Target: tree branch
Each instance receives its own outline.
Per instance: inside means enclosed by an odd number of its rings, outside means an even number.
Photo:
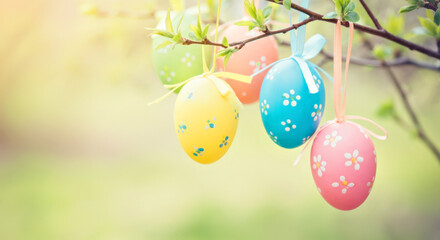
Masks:
[[[354,23],[354,28],[359,31],[383,38],[396,43],[409,49],[422,53],[426,55],[440,60],[440,52],[434,51],[417,44],[409,41],[397,36],[390,33],[381,27],[378,21],[372,13],[371,10],[368,10],[370,16],[375,24],[379,29],[375,29],[370,27]],[[284,33],[290,31],[314,21],[321,21],[336,24],[338,20],[336,19],[323,19],[323,15],[317,13],[293,3],[291,3],[291,7],[306,14],[310,16],[303,21],[292,25],[288,27],[273,31],[268,29],[262,34],[258,36],[241,41],[230,43],[230,47],[235,47],[240,50],[244,45],[250,42],[266,37],[277,34]],[[222,44],[204,40],[202,41],[193,41],[188,39],[184,39],[183,45],[189,45],[196,44],[217,46],[225,48],[228,47]],[[348,22],[342,22],[342,26],[347,27],[349,26]],[[267,1],[279,4],[282,4],[282,1],[278,2],[278,3],[273,0],[267,0]],[[360,1],[364,3],[367,8],[365,9],[369,9],[365,2]]]
[[[438,7],[437,8],[438,1],[436,1],[436,4],[433,4],[428,1],[425,1],[425,3],[423,7],[434,11],[434,12],[437,11]]]
[[[376,29],[366,26],[354,23],[354,28],[359,31],[367,33],[389,40],[407,48],[424,54],[433,58],[440,59],[440,53],[429,49],[404,39],[390,33],[383,29]],[[317,13],[293,3],[291,3],[291,7],[308,15],[315,20],[320,21],[336,24],[338,20],[336,19],[322,19],[323,15]],[[343,22],[341,26],[347,27],[349,26],[348,22]],[[278,2],[278,3],[273,0],[266,0],[268,1],[282,5],[282,1]]]

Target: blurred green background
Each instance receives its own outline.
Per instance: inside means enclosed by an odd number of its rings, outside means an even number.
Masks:
[[[356,66],[351,66],[348,96],[348,113],[364,116],[375,120],[388,129],[390,137],[387,141],[374,141],[378,155],[378,169],[373,191],[365,203],[355,211],[343,212],[332,208],[320,196],[315,187],[308,162],[308,151],[296,168],[291,165],[301,149],[288,150],[277,147],[267,136],[261,121],[257,104],[246,106],[241,110],[241,118],[236,138],[229,152],[217,163],[206,166],[195,163],[181,149],[173,129],[173,110],[175,95],[149,108],[146,103],[166,93],[152,68],[151,39],[143,27],[155,27],[157,20],[114,17],[104,18],[85,16],[79,11],[81,5],[90,2],[77,0],[0,1],[0,240],[51,240],[88,239],[92,240],[141,239],[440,239],[440,164],[422,143],[412,136],[410,128],[399,126],[391,119],[377,117],[377,110],[384,101],[395,99],[397,112],[403,119],[407,117],[387,76],[382,70]],[[407,66],[394,68],[430,137],[440,146],[439,73]],[[109,11],[148,12],[153,8],[163,10],[168,8],[167,1],[129,0],[95,0],[98,7]],[[405,1],[368,1],[382,19],[396,14]],[[316,22],[309,25],[308,36],[320,32],[330,40],[325,50],[331,51],[332,26]],[[225,20],[239,17],[242,1],[225,1]],[[334,118],[330,81],[324,80],[328,91],[325,121]],[[325,14],[333,8],[331,1],[312,1],[311,8]],[[416,16],[424,11],[420,10],[407,15],[406,29],[417,25]],[[290,49],[280,48],[281,57],[287,56]],[[332,66],[330,62],[323,67],[332,73]],[[361,56],[366,52],[354,50],[354,55]]]

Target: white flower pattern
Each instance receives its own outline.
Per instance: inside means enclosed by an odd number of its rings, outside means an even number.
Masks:
[[[318,89],[319,90],[321,84],[321,80],[320,79],[315,76],[317,75],[313,75],[314,83],[315,81],[316,86]]]
[[[274,67],[272,67],[269,71],[265,78],[269,80],[273,80],[274,78],[274,74],[278,72],[279,70],[278,68]]]
[[[164,66],[163,68],[164,69],[159,72],[160,76],[164,77],[165,78],[167,82],[171,82],[176,75],[175,72],[171,71],[170,70],[168,66]]]
[[[278,138],[277,136],[274,136],[273,132],[270,131],[270,138],[275,142],[277,142]]]
[[[285,131],[288,132],[294,129],[296,129],[296,125],[292,124],[291,120],[289,119],[285,120],[287,121],[282,121],[281,124],[283,126],[285,126]]]
[[[254,61],[252,60],[249,62],[250,66],[254,67],[253,72],[254,73],[255,73],[267,66],[266,61],[266,57],[264,56],[263,55],[260,59],[260,61]]]
[[[267,100],[264,100],[261,104],[261,112],[266,115],[268,114],[268,109],[269,111],[270,106],[267,102]]]
[[[167,54],[170,49],[171,51],[171,47],[169,44],[168,46],[158,49],[157,52],[161,54]]]
[[[185,64],[186,64],[187,67],[191,67],[192,66],[192,62],[197,58],[195,56],[190,54],[190,53],[187,52],[184,57],[181,58],[181,62]]]
[[[326,135],[324,140],[323,145],[326,146],[330,144],[330,146],[334,148],[339,141],[342,140],[342,136],[339,136],[337,132],[338,131],[333,131],[331,135]]]
[[[355,186],[356,185],[352,182],[349,183],[346,179],[345,176],[340,176],[340,182],[334,182],[332,183],[332,187],[337,188],[342,187],[342,191],[341,189],[342,194],[346,194],[350,187],[351,188]]]
[[[322,115],[322,104],[315,104],[314,107],[315,111],[314,109],[314,112],[311,113],[311,117],[315,120],[313,121],[317,121],[319,117],[320,119]]]
[[[354,169],[357,170],[361,169],[360,168],[360,163],[362,163],[364,159],[362,158],[364,157],[359,156],[359,151],[356,149],[355,149],[352,154],[348,153],[345,153],[344,156],[347,160],[348,159],[345,163],[345,166],[350,166],[354,165]]]
[[[321,161],[321,155],[318,155],[313,157],[313,162],[312,168],[315,170],[317,170],[317,173],[319,177],[322,177],[323,172],[325,172],[326,161]]]
[[[295,91],[292,89],[288,92],[290,93],[283,93],[283,97],[285,100],[283,101],[283,105],[285,106],[292,105],[290,106],[295,107],[297,104],[297,100],[298,102],[301,98],[301,96],[299,95],[295,95]]]

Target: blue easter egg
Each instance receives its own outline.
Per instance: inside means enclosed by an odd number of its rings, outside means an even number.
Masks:
[[[263,82],[260,93],[260,107],[263,124],[267,132],[273,141],[280,146],[286,148],[294,148],[299,146],[306,142],[314,133],[318,127],[322,117],[325,105],[325,91],[323,82],[321,77],[309,62],[306,61],[318,90],[316,93],[311,94],[303,74],[297,62],[291,58],[275,64],[267,74]]]

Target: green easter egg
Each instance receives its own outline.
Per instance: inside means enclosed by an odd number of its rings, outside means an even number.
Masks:
[[[173,46],[169,45],[166,47],[156,50],[156,47],[166,38],[159,36],[154,36],[153,43],[153,62],[155,70],[163,84],[166,85],[178,84],[192,77],[199,75],[203,73],[202,46],[200,45],[179,45]],[[180,27],[183,37],[186,37],[190,31],[189,25],[197,25],[197,16],[186,14],[184,14]],[[181,18],[182,18],[182,14],[178,14],[172,18],[173,25],[174,27],[178,25]],[[165,29],[163,21],[162,20],[156,28]]]

